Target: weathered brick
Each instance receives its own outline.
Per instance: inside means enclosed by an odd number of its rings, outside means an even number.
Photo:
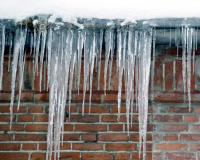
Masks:
[[[115,156],[115,160],[129,160],[130,158],[130,157],[129,153],[116,153]]]
[[[85,116],[79,115],[71,115],[70,118],[70,122],[74,122],[85,123],[92,123],[99,122],[99,116],[97,115],[83,115]]]
[[[31,157],[30,160],[44,160],[46,158],[46,154],[45,153],[41,153],[39,152],[37,153],[31,153]]]
[[[168,91],[173,90],[173,61],[169,61],[171,62],[166,62],[165,65],[165,90]]]
[[[200,107],[196,107],[196,113],[200,113]]]
[[[131,134],[130,136],[130,140],[133,141],[139,142],[139,134]],[[152,141],[152,135],[151,134],[147,134],[146,141]]]
[[[66,141],[79,141],[79,139],[80,135],[78,134],[64,134],[63,136],[63,140]]]
[[[46,137],[46,134],[16,134],[15,137],[15,141],[45,141]]]
[[[25,131],[26,130],[28,132],[46,132],[48,128],[48,125],[46,124],[27,124],[26,127]]]
[[[88,142],[89,141],[96,141],[96,134],[90,133],[92,134],[82,134],[81,136],[81,140],[84,141]]]
[[[109,151],[135,151],[137,149],[136,144],[128,143],[107,143],[106,146],[106,150]]]
[[[48,122],[48,120],[49,116],[47,115],[35,115],[34,117],[34,121],[37,122]]]
[[[117,116],[115,115],[102,115],[102,122],[117,122]]]
[[[23,102],[32,102],[33,100],[33,93],[29,92],[22,92],[20,97],[20,101]],[[18,94],[18,96],[19,96],[19,95]]]
[[[184,124],[167,124],[159,126],[159,130],[158,128],[159,131],[172,132],[189,131],[188,130],[188,125]]]
[[[49,93],[35,93],[35,102],[48,102],[49,100]]]
[[[171,107],[166,107],[167,111],[170,113],[193,113],[193,109],[192,107],[190,112],[189,110],[189,107],[179,107],[169,106]],[[169,98],[170,100],[170,97]]]
[[[70,143],[61,143],[60,146],[60,150],[69,150],[71,145]],[[39,143],[39,150],[47,150],[47,143]]]
[[[184,121],[187,122],[199,122],[199,117],[196,115],[185,115],[184,117]]]
[[[72,145],[72,149],[75,150],[103,150],[103,144],[99,143],[73,143]]]
[[[22,146],[22,150],[37,150],[37,143],[23,143]]]
[[[0,151],[13,151],[16,150],[14,151],[20,150],[20,145],[22,144],[18,143],[1,143],[0,147]]]
[[[0,122],[10,122],[10,117],[11,119],[10,115],[0,115]],[[12,117],[12,121],[15,121],[15,118],[17,117],[13,116]]]
[[[86,124],[88,125],[82,124],[76,124],[75,127],[75,131],[91,132],[99,132],[106,131],[107,130],[107,126],[105,125],[98,125]]]
[[[154,95],[154,102],[167,103],[182,103],[185,101],[183,99],[183,95],[175,94],[171,94],[173,93],[168,94],[162,93],[161,92],[159,93]]]
[[[17,110],[17,106],[13,106],[13,113],[25,113],[26,111],[26,107],[25,106],[21,106],[20,105],[19,110]],[[0,113],[10,113],[10,106],[0,106]]]
[[[80,158],[80,153],[78,152],[63,152],[61,153],[60,154],[60,159],[64,159],[75,160],[79,160]]]
[[[109,131],[123,131],[123,124],[110,124],[109,127]]]
[[[109,107],[105,106],[91,106],[90,113],[96,113],[100,114],[101,113],[109,113]],[[89,113],[89,107],[85,106],[84,109],[84,113]],[[79,108],[79,113],[82,113],[82,107]]]
[[[17,119],[18,122],[32,122],[33,120],[33,115],[29,115],[31,114],[27,115],[19,115]]]
[[[22,124],[15,124],[11,125],[11,129],[10,130],[10,125],[8,124],[0,124],[0,131],[23,131],[24,129],[24,125]]]
[[[163,138],[164,141],[177,141],[178,139],[178,135],[176,134],[166,134],[168,135],[164,135]]]
[[[182,116],[180,115],[155,115],[153,118],[154,121],[159,122],[182,122]]]
[[[200,139],[200,134],[181,134],[180,136],[180,140],[194,141],[199,141]]]
[[[138,133],[139,129],[139,125],[137,124],[132,124],[132,128],[131,125],[131,123],[129,126],[129,131],[137,131]],[[147,132],[155,130],[154,129],[154,125],[147,124]],[[125,127],[125,131],[127,131],[128,129],[126,124]]]
[[[128,135],[126,134],[99,134],[98,137],[98,141],[127,141],[128,139]]]
[[[186,153],[182,152],[182,153],[177,152],[175,153],[165,153],[165,157],[166,159],[175,160],[196,160],[196,156],[195,153]]]
[[[11,134],[0,134],[0,141],[12,141],[13,139],[13,135]]]
[[[0,156],[2,160],[27,160],[29,156],[29,154],[27,153],[14,153],[10,152],[8,153],[0,153]]]
[[[139,153],[132,153],[132,159],[135,160],[139,160],[143,159],[143,153],[142,151],[139,159]],[[146,152],[145,160],[152,160],[152,153],[150,152]],[[155,160],[154,158],[153,160]],[[159,158],[159,160],[160,160],[160,159]]]
[[[104,97],[104,102],[107,103],[117,103],[118,95],[119,94],[108,94],[104,95],[103,99]],[[125,102],[126,98],[125,100],[125,94],[122,93],[121,96],[121,102]]]
[[[73,131],[73,125],[69,124],[64,124],[64,131]]]
[[[156,150],[171,151],[187,151],[188,147],[188,145],[183,143],[161,143],[156,145]]]
[[[190,143],[189,146],[190,146],[190,150],[193,151],[200,151],[200,143]]]
[[[28,108],[28,112],[31,113],[43,113],[43,107],[41,106],[29,106]]]
[[[101,159],[105,160],[109,160],[113,159],[113,154],[104,152],[105,153],[98,153],[94,152],[96,153],[82,153],[81,156],[82,160],[103,160]]]

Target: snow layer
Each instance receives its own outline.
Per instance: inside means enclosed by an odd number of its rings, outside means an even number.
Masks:
[[[126,21],[135,22],[135,20],[147,19],[160,18],[196,18],[200,16],[200,10],[199,8],[200,4],[200,0],[153,0],[119,0],[71,0],[41,0],[11,0],[7,1],[3,0],[0,0],[0,19],[15,19],[17,22],[28,17],[40,14],[51,14],[50,21],[54,21],[55,18],[63,18],[64,21],[70,22],[76,20],[76,18],[83,18],[116,19],[125,19]]]

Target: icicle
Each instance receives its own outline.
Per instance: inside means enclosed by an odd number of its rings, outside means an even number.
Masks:
[[[170,35],[169,41],[170,39],[169,45],[171,48],[171,27],[170,30],[169,37]]]
[[[185,94],[186,88],[185,86],[186,82],[186,28],[184,27],[182,27],[182,68],[183,80],[184,92]]]
[[[193,48],[192,46],[193,56],[193,74],[194,76],[195,62],[195,53],[196,49],[197,37],[197,32],[195,28],[194,31],[192,35],[192,40],[193,44],[192,42]]]
[[[12,47],[13,43],[12,45],[13,39],[13,37],[12,33],[9,33],[9,55],[8,68],[8,73],[10,70],[10,61],[11,57]]]
[[[41,89],[42,83],[41,85],[42,79],[42,74],[43,68],[44,54],[45,50],[46,36],[46,26],[44,26],[44,27],[41,32],[42,32],[41,48],[40,63],[40,80],[39,81],[40,91],[41,93]]]
[[[97,88],[99,91],[100,85],[99,87],[100,83],[100,78],[101,64],[101,58],[102,50],[103,36],[103,31],[101,28],[100,32],[100,36],[99,40],[100,38],[99,42],[100,50],[99,48],[99,52],[98,56],[99,54],[98,59],[98,84]]]
[[[0,53],[1,51],[0,58],[0,90],[4,89],[2,87],[3,73],[3,69],[4,57],[5,43],[5,26],[2,26],[1,41],[1,48]]]
[[[48,60],[47,67],[48,76],[47,81],[47,91],[49,86],[50,80],[50,75],[51,69],[50,71],[51,67],[50,69],[51,59],[51,53],[52,39],[52,28],[50,28],[48,32],[47,47],[48,57],[47,62]]]

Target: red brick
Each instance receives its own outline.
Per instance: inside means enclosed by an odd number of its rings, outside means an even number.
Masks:
[[[102,122],[117,122],[117,116],[115,115],[102,115]]]
[[[109,160],[113,159],[113,155],[110,153],[104,153],[106,152],[102,153],[98,153],[94,152],[96,153],[82,153],[81,155],[81,159],[84,160],[103,160],[101,159],[105,160]]]
[[[191,131],[196,132],[200,132],[200,125],[191,125]]]
[[[33,120],[33,115],[19,115],[17,121],[20,122],[32,122]]]
[[[164,159],[162,157],[162,153],[158,152],[160,153],[154,152],[153,152],[152,156],[152,160],[159,160]]]
[[[143,158],[143,151],[140,156],[140,159],[139,157],[139,153],[133,153],[132,155],[132,159],[135,160],[142,160]],[[145,160],[152,160],[152,153],[150,152],[146,152]],[[155,160],[154,158],[153,160]],[[159,160],[160,160],[160,159],[159,158]]]
[[[80,158],[80,153],[78,152],[64,152],[60,153],[60,158],[59,159],[63,160],[61,159],[65,160],[63,159],[72,160],[79,160]]]
[[[167,103],[183,103],[184,102],[183,97],[183,95],[173,94],[169,93],[171,94],[164,94],[160,92],[160,93],[155,94],[154,97],[154,102]]]
[[[46,137],[46,134],[16,134],[15,137],[15,141],[45,141]]]
[[[70,109],[70,113],[77,113],[77,108],[79,107],[75,106],[71,106]],[[68,111],[69,111],[69,106],[66,106],[65,108],[65,112]]]
[[[187,144],[177,143],[160,143],[162,144],[157,144],[156,146],[156,150],[169,151],[187,151],[188,147],[188,145]]]
[[[10,125],[8,124],[9,125],[5,124],[6,125],[2,124],[0,126],[0,131],[23,131],[24,129],[24,125],[22,124],[15,124],[11,125],[11,129],[10,130]]]
[[[46,158],[46,154],[44,153],[31,153],[31,157],[30,160],[44,160]]]
[[[173,90],[173,61],[169,61],[171,62],[165,62],[165,90],[168,91]]]
[[[195,153],[187,153],[181,152],[183,153],[174,152],[176,153],[165,153],[165,157],[166,159],[175,160],[196,160],[196,156]]]
[[[118,106],[113,106],[112,109],[112,113],[118,113]],[[120,113],[126,113],[126,107],[125,106],[121,106],[120,109]]]
[[[23,143],[22,146],[22,150],[37,150],[37,143]]]
[[[103,144],[99,143],[73,143],[72,145],[72,149],[75,150],[103,150]]]
[[[177,141],[178,139],[178,135],[174,134],[166,134],[168,135],[164,135],[163,138],[164,141]]]
[[[26,130],[28,132],[46,132],[48,128],[48,125],[46,124],[27,124],[26,127],[25,131]]]
[[[107,130],[107,126],[105,125],[96,125],[90,124],[84,125],[86,124],[82,125],[83,124],[78,124],[76,125],[75,126],[75,131],[91,132],[99,132],[106,131]]]
[[[196,107],[196,113],[200,113],[200,107]]]
[[[158,134],[154,134],[153,137],[153,141],[161,141],[161,138],[162,136]]]
[[[180,136],[180,140],[194,141],[199,141],[200,139],[200,134],[183,134],[181,135]]]
[[[103,106],[91,106],[90,113],[99,113],[97,114],[104,113],[109,113],[109,107]],[[89,107],[86,107],[85,105],[84,109],[84,113],[89,113]],[[79,108],[79,113],[82,113],[82,107]]]
[[[154,88],[157,90],[161,90],[162,88],[162,74],[163,72],[162,61],[155,61],[154,77]]]
[[[21,94],[20,101],[23,102],[32,102],[33,100],[33,93],[26,92],[22,92]],[[18,96],[19,96],[19,95],[18,94]]]
[[[123,131],[123,124],[110,124],[109,127],[109,131]]]
[[[192,107],[190,112],[189,111],[189,107],[176,107],[170,106],[172,107],[166,107],[166,108],[169,113],[192,113],[193,112],[193,108]]]
[[[92,123],[99,122],[99,116],[97,115],[83,115],[85,116],[79,115],[71,115],[70,118],[70,122],[86,123]]]
[[[27,153],[14,153],[10,152],[8,153],[0,153],[0,156],[2,160],[27,160],[29,156],[29,154]]]
[[[49,93],[35,93],[35,102],[48,102],[49,100]]]
[[[13,106],[13,113],[25,113],[26,111],[26,107],[22,106],[19,107],[19,109],[18,111],[16,106]],[[0,106],[0,113],[10,113],[10,106]],[[1,94],[1,93],[0,92],[0,94]]]
[[[118,94],[108,94],[104,95],[103,99],[104,97],[104,102],[107,103],[117,103],[118,98]],[[125,94],[121,94],[121,102],[125,102],[126,98],[125,100]]]
[[[28,108],[28,112],[31,113],[43,113],[43,107],[41,106],[29,106]]]
[[[128,143],[107,143],[106,146],[106,150],[109,151],[135,151],[137,149],[136,144]]]
[[[1,93],[0,96],[0,102],[5,102],[3,103],[10,102],[11,98],[11,93]],[[16,100],[16,96],[15,94],[14,100]]]
[[[80,95],[76,94],[72,94],[72,97],[71,102],[74,103],[82,103],[83,101],[83,94],[78,94]],[[95,94],[93,93],[91,98],[91,102],[94,103],[100,103],[101,101],[101,94]],[[85,97],[85,103],[88,103],[89,101],[89,94],[86,94]]]
[[[60,150],[69,150],[71,145],[70,143],[62,143],[64,144],[60,143]],[[39,150],[47,150],[47,143],[40,143],[39,146]]]
[[[182,61],[176,61],[176,67],[175,80],[176,80],[175,84],[175,88],[179,91],[183,91],[183,82],[182,67]]]
[[[129,131],[137,131],[138,133],[139,129],[139,125],[137,124],[132,124],[132,128],[130,123],[129,127]],[[155,130],[154,129],[154,125],[151,125],[147,124],[147,132]],[[127,125],[125,125],[125,131],[127,131]]]
[[[73,131],[73,125],[68,124],[64,124],[64,131]]]
[[[115,156],[115,160],[129,160],[130,158],[130,157],[129,153],[116,153]]]
[[[22,144],[18,143],[1,143],[0,147],[0,151],[11,151],[16,150],[14,151],[20,150],[20,145]]]
[[[153,119],[154,121],[161,122],[182,122],[182,116],[180,115],[155,115]]]
[[[13,141],[13,135],[11,134],[0,134],[0,141]]]
[[[128,135],[126,134],[99,134],[98,137],[98,141],[127,141],[128,139]]]
[[[130,140],[133,141],[139,142],[139,134],[131,134],[130,136]],[[146,141],[152,141],[152,135],[151,134],[147,134]],[[154,139],[154,141],[155,141],[155,140]]]
[[[200,143],[193,143],[188,145],[190,145],[190,150],[193,151],[200,151]]]
[[[64,134],[63,136],[63,140],[66,141],[79,141],[79,139],[80,135],[78,134]]]
[[[0,115],[0,122],[10,122],[10,120],[11,116],[9,115]],[[12,116],[12,122],[14,122],[16,117],[14,116]]]
[[[90,133],[92,134],[82,134],[81,136],[81,140],[84,141],[96,141],[96,134]]]
[[[34,120],[36,122],[48,122],[48,117],[49,119],[48,115],[35,115]]]
[[[187,122],[199,122],[199,117],[196,115],[185,115],[184,117],[184,121]]]
[[[166,125],[162,125],[158,130],[160,131],[173,132],[188,131],[188,125],[182,124],[178,125],[180,124],[164,124]]]

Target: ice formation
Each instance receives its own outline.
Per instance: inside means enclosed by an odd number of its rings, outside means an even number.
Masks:
[[[47,140],[47,158],[51,159],[53,150],[55,159],[59,157],[60,144],[63,140],[65,107],[68,96],[69,108],[70,113],[72,90],[72,86],[76,85],[78,91],[79,91],[82,57],[84,58],[84,62],[83,69],[84,73],[83,86],[83,97],[82,110],[84,115],[84,108],[86,89],[90,91],[89,102],[89,109],[91,106],[92,86],[93,78],[93,71],[96,66],[98,69],[98,90],[99,88],[100,75],[102,46],[104,42],[105,44],[104,91],[106,95],[106,90],[110,90],[113,57],[116,49],[117,73],[119,78],[118,91],[118,110],[119,114],[118,118],[120,118],[120,112],[122,88],[122,83],[123,77],[125,84],[126,108],[127,125],[129,135],[129,118],[131,115],[131,124],[132,126],[133,107],[136,107],[139,112],[139,123],[140,151],[143,144],[143,159],[145,159],[146,149],[146,140],[147,124],[149,83],[151,60],[151,56],[153,55],[152,67],[154,68],[155,56],[156,29],[144,24],[141,28],[136,28],[132,26],[121,26],[117,28],[110,26],[106,28],[86,28],[82,29],[69,26],[65,28],[61,26],[47,26],[41,23],[37,25],[31,30],[25,25],[21,25],[17,26],[15,32],[7,30],[5,25],[0,28],[0,89],[2,89],[3,65],[5,46],[9,46],[9,67],[10,65],[10,57],[13,56],[12,63],[12,73],[10,114],[13,115],[13,108],[15,89],[15,83],[18,71],[19,75],[19,92],[18,109],[20,104],[20,97],[22,86],[25,61],[27,55],[25,48],[26,44],[30,44],[30,53],[33,57],[35,74],[39,74],[40,80],[40,91],[41,85],[43,68],[42,67],[45,56],[48,75],[47,80],[47,88],[49,88],[49,120]],[[193,56],[193,63],[197,46],[197,37],[198,29],[186,26],[175,29],[175,43],[178,51],[181,41],[179,35],[182,35],[182,58],[183,72],[184,92],[188,91],[189,107],[191,102],[190,94],[191,60]],[[171,38],[171,28],[170,30],[170,40]],[[106,86],[107,80],[109,85]],[[38,68],[40,64],[40,71]],[[188,82],[186,87],[186,82]]]

